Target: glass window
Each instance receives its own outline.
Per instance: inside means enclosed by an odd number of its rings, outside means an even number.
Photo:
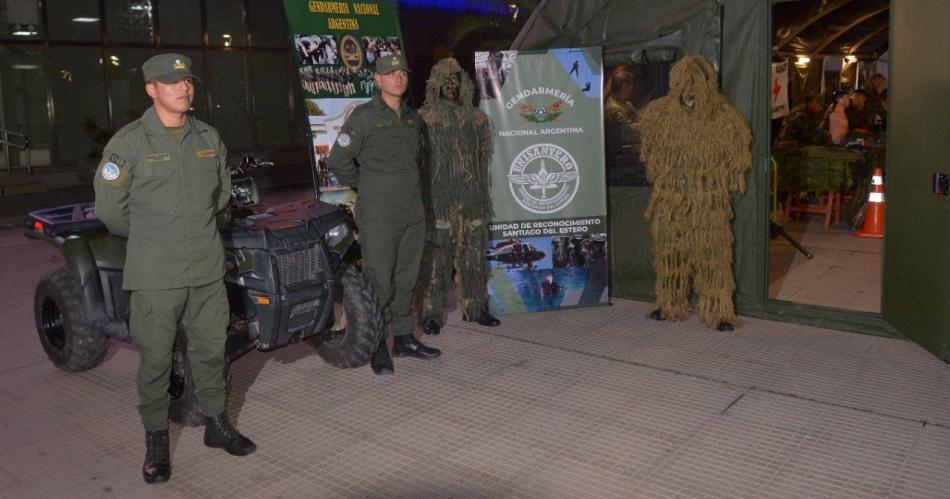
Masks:
[[[101,19],[97,0],[47,0],[46,5],[50,39],[56,41],[60,40],[69,41],[93,41],[98,42],[100,39]]]
[[[213,51],[209,53],[210,74],[210,88],[213,98],[212,124],[219,132],[229,150],[236,151],[245,150],[253,148],[252,128],[247,125],[251,122],[250,99],[247,77],[247,54],[243,52],[227,51]]]
[[[159,31],[161,45],[177,44],[186,45],[202,45],[202,39],[200,2],[195,0],[161,0],[159,7],[159,17],[160,23]]]
[[[282,5],[271,0],[250,0],[248,16],[249,29],[251,33],[251,44],[255,47],[263,47],[284,48],[288,47],[287,23],[285,14]]]
[[[39,47],[13,46],[0,46],[0,81],[2,81],[2,113],[0,113],[0,128],[29,135],[32,150],[33,166],[49,164],[50,130],[46,103],[47,89],[44,59],[42,51]],[[11,163],[13,167],[25,165],[25,155],[18,150],[11,149]],[[5,157],[0,159],[6,167]]]
[[[129,42],[152,43],[154,38],[153,2],[149,0],[110,0],[105,2],[106,10],[106,23],[109,40],[113,42]]]
[[[251,55],[253,77],[254,81],[253,94],[259,147],[282,146],[292,143],[292,138],[290,125],[290,114],[288,72],[288,63],[286,53],[268,53],[256,52]]]
[[[39,13],[39,9],[36,0],[26,0],[12,1],[0,2],[0,37],[21,40],[39,39],[43,36]]]
[[[97,162],[106,143],[110,137],[107,115],[106,100],[102,67],[100,61],[101,54],[99,47],[50,47],[51,62],[53,101],[58,142],[59,161],[64,164],[74,164],[84,160]]]
[[[109,73],[111,102],[114,129],[118,130],[132,121],[139,118],[146,109],[151,106],[151,100],[145,92],[141,67],[144,62],[155,53],[153,49],[117,48],[108,51],[105,60]]]
[[[232,0],[206,0],[208,45],[213,46],[240,47],[245,45],[245,27],[243,2],[236,2]]]

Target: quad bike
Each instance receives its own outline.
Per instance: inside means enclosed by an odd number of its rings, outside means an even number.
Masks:
[[[231,316],[226,345],[227,360],[233,361],[254,347],[265,352],[302,340],[308,341],[325,361],[339,368],[364,366],[379,343],[383,323],[375,290],[360,268],[360,251],[351,214],[343,208],[313,199],[254,211],[261,198],[249,170],[273,165],[245,155],[240,164],[230,167],[232,179],[232,205],[217,220],[225,251],[226,271],[225,280]],[[31,212],[25,236],[46,241],[58,247],[66,265],[47,272],[36,285],[34,305],[37,333],[46,354],[55,366],[69,372],[85,371],[102,363],[112,340],[128,341],[129,292],[122,289],[122,276],[127,240],[109,233],[95,215],[94,203],[82,203]],[[188,365],[185,335],[180,330],[175,342],[174,365],[169,391],[172,397],[172,418],[193,426],[200,421]]]

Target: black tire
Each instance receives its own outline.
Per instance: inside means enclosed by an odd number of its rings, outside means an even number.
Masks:
[[[345,266],[340,274],[336,291],[334,310],[336,317],[335,324],[314,338],[314,344],[318,354],[328,363],[336,367],[351,368],[366,365],[379,343],[383,327],[383,322],[375,286],[363,273],[351,266]]]
[[[110,344],[109,337],[95,327],[86,316],[81,303],[79,288],[71,273],[65,268],[58,268],[50,271],[42,276],[36,288],[34,299],[35,321],[39,338],[48,358],[59,368],[68,372],[78,372],[90,369],[99,365],[107,353]]]

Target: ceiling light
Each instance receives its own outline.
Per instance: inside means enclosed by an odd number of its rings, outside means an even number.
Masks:
[[[810,57],[802,55],[797,56],[797,59],[794,64],[798,67],[806,67],[810,61]]]
[[[224,46],[227,47],[231,47],[232,37],[230,34],[223,34],[222,37],[224,40]]]
[[[28,23],[11,23],[8,25],[10,31],[13,36],[36,36],[38,33],[38,27],[36,24]]]
[[[40,65],[28,64],[15,64],[11,66],[12,69],[23,70],[31,70],[40,69]]]
[[[853,55],[848,55],[844,57],[844,59],[848,64],[852,64],[856,62],[857,61],[857,57]]]
[[[98,22],[99,18],[87,17],[77,17],[72,19],[73,22],[82,23],[91,23]]]

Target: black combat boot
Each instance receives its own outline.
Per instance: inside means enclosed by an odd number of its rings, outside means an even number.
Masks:
[[[429,318],[424,319],[422,325],[424,333],[428,335],[438,335],[441,330],[441,326],[436,320]]]
[[[495,327],[501,325],[500,320],[495,317],[489,312],[487,307],[471,317],[463,314],[463,320],[467,322],[475,322],[482,326],[491,327]]]
[[[381,340],[376,350],[371,357],[371,367],[375,375],[389,375],[394,374],[394,366],[386,342],[385,335]]]
[[[256,449],[256,445],[233,427],[229,421],[226,412],[216,417],[205,417],[205,425],[204,444],[208,447],[217,448],[221,448],[230,454],[236,456],[245,456],[253,453]]]
[[[143,477],[146,483],[159,483],[169,480],[171,472],[168,430],[162,430],[160,431],[146,431],[146,454],[142,469]]]
[[[413,334],[399,336],[394,336],[394,341],[393,354],[397,357],[412,357],[427,360],[431,360],[437,358],[441,355],[441,351],[437,349],[426,346],[416,339]]]

